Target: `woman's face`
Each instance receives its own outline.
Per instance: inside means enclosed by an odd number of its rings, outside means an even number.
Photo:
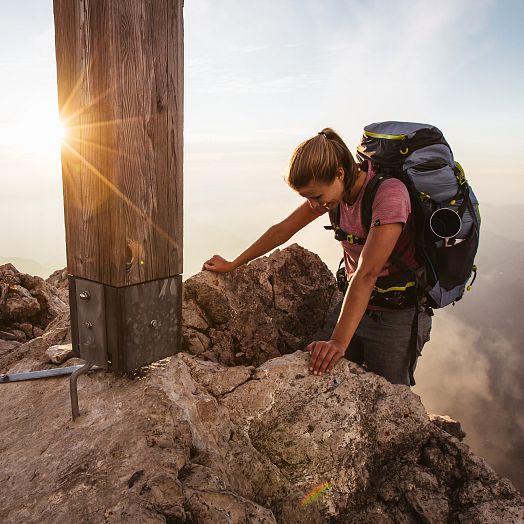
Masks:
[[[343,182],[344,176],[342,168],[333,182],[329,183],[321,183],[316,181],[312,181],[307,185],[297,191],[302,197],[306,198],[314,209],[321,211],[334,209],[342,200],[344,193],[344,186]]]

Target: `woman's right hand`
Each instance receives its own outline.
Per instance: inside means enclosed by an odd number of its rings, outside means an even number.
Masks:
[[[206,261],[202,266],[202,270],[207,270],[222,273],[231,271],[236,268],[233,263],[224,259],[224,258],[218,255],[213,255],[213,257]]]
[[[202,265],[202,269],[221,273],[228,272],[256,258],[265,254],[289,240],[295,233],[320,216],[311,206],[308,202],[304,202],[284,220],[272,226],[251,245],[236,258],[234,262],[227,261],[222,257],[218,255],[214,255]]]

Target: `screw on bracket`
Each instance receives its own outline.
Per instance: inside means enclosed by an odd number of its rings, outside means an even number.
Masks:
[[[81,291],[79,295],[81,299],[89,300],[88,299],[90,298],[90,294],[89,291],[85,290],[87,291]]]
[[[86,321],[85,324],[84,324],[87,329],[91,329],[93,326],[93,325],[90,321]]]
[[[160,323],[159,321],[154,319],[155,320],[151,320],[150,324],[152,328],[156,329],[160,327]]]

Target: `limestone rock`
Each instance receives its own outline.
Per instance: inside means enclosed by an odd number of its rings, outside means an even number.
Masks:
[[[271,358],[303,349],[323,327],[327,317],[341,297],[332,274],[318,256],[295,244],[282,251],[275,251],[272,255],[254,261],[228,274],[202,272],[184,282],[183,328],[184,350],[227,365],[258,365]]]
[[[18,341],[23,342],[41,336],[51,321],[57,317],[68,312],[68,304],[60,298],[59,293],[55,287],[41,278],[21,273],[11,264],[0,265],[0,331],[14,336]],[[5,338],[4,334],[1,338]]]
[[[4,340],[0,339],[0,358],[5,355],[9,353],[13,350],[20,346],[19,342],[15,340]]]
[[[0,373],[12,372],[31,371],[49,367],[48,360],[45,351],[48,347],[44,342],[42,337],[37,337],[24,343],[17,342],[15,346],[8,351],[4,352],[0,351]]]
[[[12,326],[11,331],[14,336],[15,340],[22,343],[27,341],[27,337],[23,330],[19,330],[21,329],[16,329],[16,327],[13,327]]]
[[[517,490],[449,432],[461,438],[455,422],[442,417],[429,417],[417,396],[406,386],[394,385],[354,364],[342,359],[331,373],[319,377],[308,374],[308,354],[300,350],[327,327],[323,313],[332,311],[340,296],[334,287],[334,279],[317,257],[296,245],[224,276],[203,272],[185,282],[184,309],[184,343],[194,354],[182,353],[129,374],[92,373],[79,379],[80,418],[71,422],[68,377],[2,385],[2,415],[0,419],[0,514],[4,523],[71,522],[71,515],[81,515],[84,522],[277,523],[285,524],[356,523],[518,523],[524,520],[524,504]],[[41,335],[23,344],[12,340],[0,340],[0,372],[28,371],[50,366],[44,350],[68,337],[69,318],[64,311],[57,314]]]
[[[54,271],[46,280],[46,282],[53,286],[56,291],[58,296],[65,304],[69,304],[69,290],[68,275],[67,268],[62,269]]]
[[[70,315],[69,311],[67,310],[57,315],[47,327],[42,336],[44,343],[48,346],[62,344],[66,344],[71,342]]]
[[[524,507],[520,495],[506,479],[501,478],[463,444],[432,424],[420,401],[406,386],[394,385],[343,359],[331,373],[318,378],[307,373],[307,354],[300,351],[270,360],[257,368],[240,366],[229,368],[182,353],[148,368],[138,379],[98,371],[79,380],[81,417],[73,424],[70,419],[67,380],[58,378],[31,383],[2,385],[4,412],[0,424],[3,496],[0,500],[0,510],[5,522],[66,522],[78,510],[86,522],[195,522],[209,524],[232,522],[290,523],[405,522],[519,522],[524,516]],[[320,486],[328,486],[316,499],[307,496]],[[81,499],[70,495],[82,492]]]
[[[27,275],[28,274],[19,274],[22,285],[31,295],[37,299],[43,312],[47,315],[47,318],[53,318],[68,309],[68,305],[61,300],[55,288],[40,277]]]
[[[59,345],[55,345],[50,347],[46,350],[46,354],[48,357],[50,362],[54,364],[59,365],[63,363],[67,360],[73,357],[73,351],[72,344],[63,344]]]
[[[12,331],[9,332],[0,330],[0,340],[5,340],[9,341],[16,340],[16,336],[12,333]]]
[[[37,299],[32,296],[26,289],[19,285],[11,285],[7,287],[7,293],[1,308],[2,317],[7,320],[29,318],[35,315],[41,311],[40,305]]]
[[[431,421],[437,426],[451,435],[455,437],[461,441],[465,438],[466,434],[462,429],[460,422],[454,420],[450,417],[446,415],[429,414]]]

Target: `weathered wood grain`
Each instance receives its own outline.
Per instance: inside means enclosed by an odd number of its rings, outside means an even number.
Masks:
[[[62,119],[69,126],[68,137],[62,149],[62,161],[68,270],[72,275],[119,287],[172,276],[182,272],[182,225],[183,112],[183,2],[179,0],[54,0],[55,32],[59,103]]]

